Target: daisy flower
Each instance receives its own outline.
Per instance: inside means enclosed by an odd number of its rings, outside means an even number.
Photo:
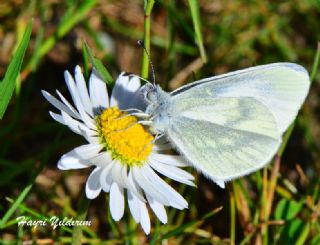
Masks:
[[[145,86],[141,86],[139,78],[121,73],[116,82],[109,100],[106,84],[105,84],[94,69],[89,79],[89,89],[87,89],[86,82],[79,66],[76,66],[74,79],[69,72],[65,72],[65,81],[72,98],[74,105],[70,104],[60,92],[56,90],[59,100],[46,91],[42,91],[43,96],[55,107],[59,110],[60,114],[49,112],[53,119],[67,126],[75,133],[83,136],[88,143],[80,146],[63,155],[58,163],[58,168],[64,170],[94,167],[86,182],[85,190],[87,198],[92,199],[96,198],[101,191],[110,192],[109,205],[112,218],[116,221],[120,220],[124,214],[125,200],[125,192],[131,214],[136,222],[140,223],[145,233],[150,234],[150,221],[147,204],[163,224],[167,222],[165,206],[170,206],[181,210],[188,207],[186,200],[159,176],[158,173],[179,182],[193,186],[193,176],[180,168],[188,165],[181,156],[165,154],[165,150],[170,149],[170,145],[160,140],[155,140],[154,136],[141,124],[133,112],[142,111],[145,107],[142,94]]]

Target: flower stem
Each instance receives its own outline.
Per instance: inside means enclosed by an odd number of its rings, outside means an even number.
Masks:
[[[87,215],[88,207],[89,209],[90,200],[86,198],[85,194],[83,194],[80,199],[78,206],[77,214],[76,216],[76,220],[80,221],[84,221]],[[80,245],[82,244],[81,239],[82,241],[82,233],[83,227],[81,226],[74,226],[72,232],[72,245]]]
[[[146,5],[145,8],[144,27],[144,45],[148,53],[150,54],[150,32],[151,22],[150,18],[151,12],[153,8],[155,1],[153,0],[148,0]],[[148,55],[144,51],[143,56],[141,71],[141,77],[148,79],[149,67]]]

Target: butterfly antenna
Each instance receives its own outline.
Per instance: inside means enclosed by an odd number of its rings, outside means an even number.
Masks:
[[[145,46],[143,41],[142,40],[138,40],[137,43],[139,46],[143,48],[148,58],[148,62],[149,61],[152,72],[153,83],[154,87],[156,83],[155,74],[154,67],[149,54]]]

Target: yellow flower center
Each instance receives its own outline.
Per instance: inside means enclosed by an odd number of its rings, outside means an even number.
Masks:
[[[141,125],[137,123],[137,118],[128,114],[128,113],[120,110],[116,107],[110,107],[97,117],[97,122],[102,143],[105,145],[106,149],[111,152],[113,159],[118,159],[122,164],[131,165],[129,166],[136,165],[142,166],[145,163],[152,150],[153,146],[152,142],[154,137]]]

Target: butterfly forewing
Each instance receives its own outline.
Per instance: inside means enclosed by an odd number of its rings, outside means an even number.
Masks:
[[[264,65],[241,70],[218,76],[201,80],[184,86],[171,93],[173,100],[183,100],[184,97],[197,97],[205,91],[213,97],[249,97],[254,98],[264,104],[271,112],[274,116],[280,132],[282,133],[287,129],[289,125],[295,118],[308,92],[310,84],[308,73],[302,66],[291,63],[276,63],[274,64]]]

